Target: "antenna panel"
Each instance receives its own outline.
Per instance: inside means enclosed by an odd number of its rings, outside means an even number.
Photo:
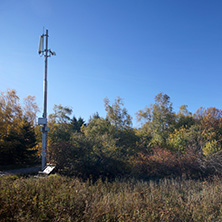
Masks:
[[[41,35],[39,43],[39,48],[38,53],[41,54],[43,50],[43,35]]]

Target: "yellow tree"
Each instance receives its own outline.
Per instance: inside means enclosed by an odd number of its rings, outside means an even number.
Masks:
[[[194,115],[195,120],[201,125],[202,129],[202,134],[206,141],[206,143],[204,147],[203,148],[203,152],[206,156],[207,155],[214,153],[222,149],[222,110],[212,107],[205,109],[202,107],[198,109]]]
[[[35,155],[36,151],[32,150],[35,145],[35,134],[33,126],[33,122],[29,118],[24,111],[20,103],[19,102],[19,98],[16,94],[16,90],[8,90],[5,92],[1,92],[0,97],[0,164],[13,164],[27,162],[31,157]],[[29,103],[30,105],[35,102],[33,100]],[[29,111],[31,117],[31,108]],[[35,115],[32,115],[33,120]]]

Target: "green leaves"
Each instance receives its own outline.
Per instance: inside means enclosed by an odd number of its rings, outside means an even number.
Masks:
[[[159,93],[155,98],[155,104],[151,104],[148,108],[146,106],[144,110],[139,110],[137,113],[137,119],[146,123],[142,125],[141,130],[145,133],[147,133],[147,138],[150,138],[150,134],[152,138],[152,140],[151,138],[153,144],[158,145],[163,147],[166,146],[166,142],[169,135],[172,130],[173,125],[175,121],[175,115],[173,112],[172,104],[170,101],[170,97],[165,94]],[[144,128],[149,128],[147,129]]]
[[[107,118],[111,123],[113,125],[117,128],[115,129],[123,129],[129,127],[131,127],[132,123],[132,118],[128,113],[125,107],[124,106],[123,100],[119,97],[117,97],[117,98],[113,104],[111,106],[108,98],[106,98],[104,99],[105,107],[105,109],[107,113]]]

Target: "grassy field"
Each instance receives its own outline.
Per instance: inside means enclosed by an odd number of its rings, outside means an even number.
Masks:
[[[57,175],[53,175],[46,178],[20,178],[16,176],[5,176],[0,178],[0,221],[178,221],[222,221],[222,180],[216,177],[209,181],[205,181],[165,179],[156,182],[152,181],[146,182],[142,182],[134,180],[107,182],[103,182],[99,179],[95,184],[88,181],[84,182],[77,178],[70,178]]]

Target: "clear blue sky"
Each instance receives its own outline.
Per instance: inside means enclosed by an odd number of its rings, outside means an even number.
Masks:
[[[125,106],[134,119],[137,111],[154,102],[154,96],[160,92],[168,94],[173,102],[174,112],[178,111],[180,105],[186,104],[191,112],[195,112],[200,106],[222,108],[222,0],[102,0],[0,0],[0,25],[1,29],[0,40],[0,74],[1,78],[0,91],[4,91],[8,88],[16,90],[21,99],[29,95],[34,95],[42,113],[43,93],[44,60],[37,54],[39,38],[43,31],[43,26],[49,30],[49,47],[58,55],[49,59],[48,78],[48,113],[52,113],[53,104],[60,104],[73,108],[73,114],[77,117],[81,116],[86,120],[94,113],[98,111],[100,115],[105,117],[103,98],[107,97],[113,102],[117,95],[124,99]]]

